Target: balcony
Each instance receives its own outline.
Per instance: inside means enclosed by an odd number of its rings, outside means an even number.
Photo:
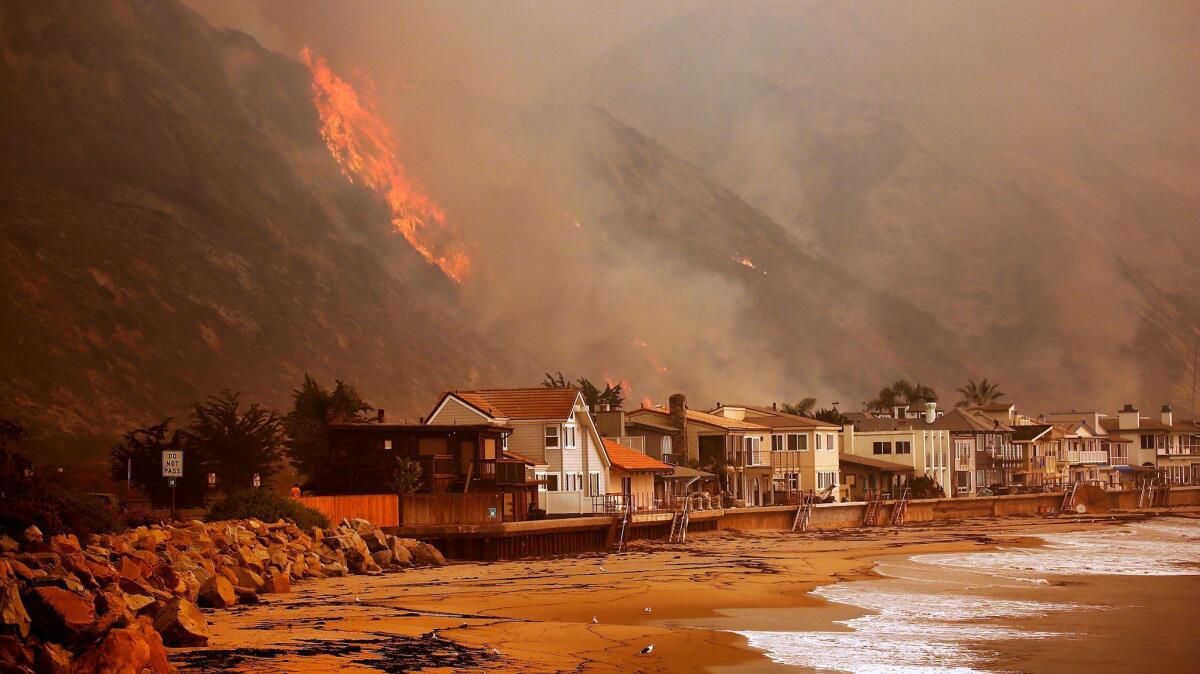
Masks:
[[[1072,464],[1107,464],[1109,460],[1108,452],[1104,450],[1085,450],[1077,451],[1073,450],[1068,452],[1068,462]]]
[[[457,474],[454,457],[450,455],[423,455],[416,458],[421,468],[424,475],[434,477],[451,477]]]
[[[727,463],[736,467],[768,467],[771,465],[770,460],[770,451],[761,449],[757,451],[743,451],[735,450],[727,452],[726,457]]]
[[[493,482],[498,485],[520,485],[526,483],[526,477],[525,464],[521,461],[505,459],[481,459],[476,464],[476,479],[482,482]]]
[[[641,436],[620,436],[615,439],[617,443],[641,453],[645,454],[645,438]]]

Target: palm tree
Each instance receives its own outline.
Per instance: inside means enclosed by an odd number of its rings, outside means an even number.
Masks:
[[[999,388],[997,384],[989,382],[986,377],[977,383],[972,377],[966,385],[956,390],[964,396],[957,404],[958,407],[979,406],[994,402],[1005,395]]]
[[[790,414],[807,417],[811,415],[815,407],[817,400],[813,397],[805,397],[795,404],[785,403],[781,406],[781,411]]]

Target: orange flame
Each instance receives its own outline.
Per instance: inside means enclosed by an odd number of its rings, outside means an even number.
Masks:
[[[396,155],[395,144],[389,129],[380,118],[373,101],[357,93],[352,85],[331,71],[324,58],[315,55],[306,46],[299,55],[311,71],[314,103],[322,122],[320,132],[330,152],[341,168],[343,175],[353,183],[357,180],[384,197],[391,211],[393,226],[414,249],[456,283],[462,283],[470,270],[470,261],[458,232],[446,223],[443,210],[413,184]]]
[[[746,256],[735,253],[732,257],[733,260],[746,267],[752,269],[756,269],[756,266],[751,259]]]
[[[650,351],[647,343],[640,339],[636,339],[632,342],[643,351],[648,361],[655,370],[661,374],[665,373],[669,370],[660,360],[657,356]]]

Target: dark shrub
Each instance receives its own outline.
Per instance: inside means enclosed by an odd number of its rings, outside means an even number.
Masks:
[[[165,522],[165,518],[145,507],[138,507],[125,510],[121,515],[124,525],[129,528],[135,528],[141,526],[147,526],[160,525]]]
[[[115,532],[124,528],[118,512],[91,497],[71,492],[40,480],[15,480],[6,482],[3,489],[4,497],[0,499],[0,530],[18,540],[29,525],[36,525],[47,537],[61,533],[74,533],[84,544],[90,534]]]
[[[264,522],[274,522],[280,519],[290,520],[304,530],[315,526],[325,528],[329,526],[328,519],[319,511],[309,508],[290,498],[280,496],[264,489],[245,489],[227,495],[212,505],[204,518],[208,521],[254,518]]]

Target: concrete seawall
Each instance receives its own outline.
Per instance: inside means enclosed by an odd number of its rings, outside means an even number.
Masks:
[[[431,542],[451,559],[490,560],[559,555],[603,550],[611,547],[619,534],[619,519],[614,517],[579,517],[575,518],[475,526],[391,527],[386,532]],[[907,523],[1053,513],[1062,505],[1062,493],[1050,493],[973,498],[913,500],[909,502],[905,519]],[[795,506],[765,506],[748,508],[696,511],[691,516],[689,533],[726,530],[786,530],[791,528],[796,512]],[[809,529],[825,530],[861,527],[868,505],[861,503],[820,504],[813,508]],[[1075,503],[1084,505],[1086,512],[1102,513],[1112,510],[1137,510],[1137,491],[1110,492],[1094,487],[1080,488]],[[625,531],[625,540],[666,539],[670,533],[671,513],[637,515]],[[1170,506],[1200,505],[1200,487],[1175,487],[1170,492]],[[891,520],[894,504],[887,502],[877,512],[875,525],[887,525]]]

